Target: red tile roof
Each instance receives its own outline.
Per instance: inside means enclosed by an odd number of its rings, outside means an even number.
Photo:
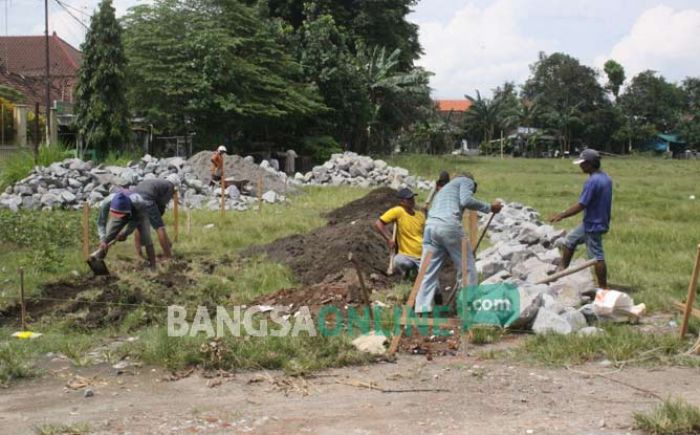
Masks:
[[[45,36],[0,36],[0,62],[5,66],[7,71],[30,77],[35,76],[43,76],[45,72]],[[49,37],[50,67],[50,75],[56,77],[77,77],[82,58],[82,53],[59,37],[55,33]]]
[[[468,111],[472,104],[469,100],[463,99],[465,100],[436,100],[436,104],[439,111],[444,112],[455,111],[459,112],[463,112]]]

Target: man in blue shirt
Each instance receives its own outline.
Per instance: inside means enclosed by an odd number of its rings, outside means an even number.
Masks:
[[[575,250],[579,244],[585,243],[587,248],[589,258],[596,259],[595,271],[599,287],[607,289],[607,272],[602,241],[602,235],[608,231],[611,216],[612,196],[612,180],[605,172],[601,171],[600,156],[598,152],[592,149],[585,149],[574,163],[580,166],[583,172],[589,174],[589,178],[585,183],[578,202],[565,211],[557,214],[550,219],[552,223],[557,222],[584,211],[583,223],[566,236],[563,247],[561,269],[565,269],[569,266]]]

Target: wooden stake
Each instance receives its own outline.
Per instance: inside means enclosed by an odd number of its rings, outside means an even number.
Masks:
[[[221,191],[220,208],[220,212],[222,216],[225,214],[226,192],[224,168],[225,168],[224,161],[225,156],[221,154],[222,160],[221,177],[220,181]]]
[[[468,260],[467,262],[468,256],[468,251],[467,238],[463,236],[461,243],[461,263],[462,283],[462,288],[467,287],[468,283]]]
[[[258,174],[257,190],[257,195],[259,207],[258,210],[260,213],[262,210],[262,202],[263,204],[262,198],[264,186],[264,182],[262,174]]]
[[[479,236],[478,231],[478,212],[471,210],[469,212],[469,230],[470,244],[473,250],[476,245],[477,245]]]
[[[179,195],[177,189],[173,194],[174,208],[173,206],[174,220],[174,241],[176,242],[178,241],[179,231]]]
[[[26,308],[24,294],[24,269],[19,267],[20,285],[20,293],[21,315],[21,321],[22,331],[27,331],[26,324]]]
[[[692,311],[697,291],[698,277],[700,270],[700,244],[698,244],[694,266],[692,272],[691,279],[689,284],[688,291],[682,324],[681,323],[680,336],[683,339],[687,331],[689,318]]]
[[[363,275],[358,262],[353,256],[351,252],[347,255],[349,260],[352,264],[356,272],[360,286],[363,300],[363,303],[369,308],[370,318],[374,322],[374,314],[372,310],[371,302],[370,293],[366,286]]]
[[[89,228],[90,207],[88,202],[85,202],[83,207],[82,224],[82,250],[84,259],[87,260],[90,254]]]
[[[399,334],[393,337],[388,352],[389,356],[395,354],[398,349],[401,340],[408,315],[408,310],[412,308],[415,304],[416,297],[422,283],[422,281],[428,266],[432,258],[432,252],[428,251],[422,261],[420,268],[407,302],[403,309],[402,313],[400,330]]]
[[[597,263],[597,259],[591,259],[580,265],[564,270],[549,276],[537,282],[536,284],[546,284],[557,280],[561,278],[572,274],[590,267]]]

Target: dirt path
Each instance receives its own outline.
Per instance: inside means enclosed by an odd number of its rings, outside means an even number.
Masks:
[[[403,356],[395,363],[331,370],[306,380],[289,378],[273,371],[239,374],[212,388],[206,385],[212,381],[197,374],[177,381],[164,381],[165,373],[157,369],[142,368],[135,372],[118,375],[107,365],[85,369],[70,368],[67,363],[51,371],[51,376],[19,383],[0,393],[0,433],[31,433],[34,426],[49,423],[88,422],[94,433],[241,433],[404,434],[408,433],[477,434],[539,434],[626,433],[631,430],[632,412],[648,410],[660,400],[640,390],[648,390],[661,397],[682,396],[691,403],[700,405],[700,370],[677,368],[648,369],[631,368],[609,375],[610,379],[578,373],[611,371],[598,365],[577,367],[575,372],[562,368],[554,369],[534,368],[461,356],[436,358],[429,362],[424,356]],[[65,388],[66,381],[77,373],[91,379],[94,397],[84,398],[83,391]],[[383,392],[379,390],[444,390],[440,391]],[[365,388],[371,382],[376,389]]]

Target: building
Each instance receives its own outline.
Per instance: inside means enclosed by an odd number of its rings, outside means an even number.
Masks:
[[[24,103],[32,106],[37,102],[44,108],[46,96],[45,71],[45,36],[0,36],[0,73],[3,77],[2,84],[16,89],[25,95]],[[62,39],[54,32],[49,38],[49,55],[52,105],[57,102],[61,105],[73,105],[80,67],[82,60],[82,53]]]

